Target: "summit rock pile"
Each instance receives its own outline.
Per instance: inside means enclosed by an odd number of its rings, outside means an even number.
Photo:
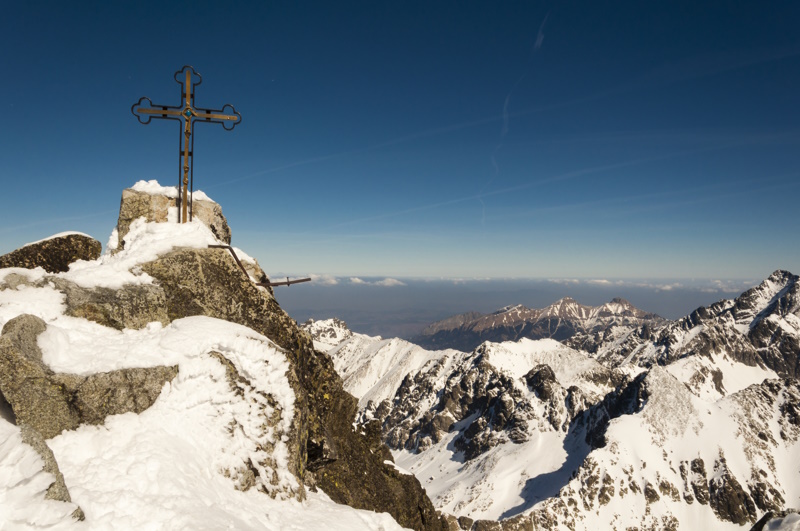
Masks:
[[[249,274],[243,273],[227,250],[207,246],[230,243],[230,232],[218,204],[201,209],[195,199],[195,222],[183,224],[168,223],[175,202],[157,184],[141,182],[123,193],[120,220],[104,256],[83,255],[58,273],[47,273],[48,251],[0,271],[0,426],[10,442],[34,447],[34,454],[15,446],[19,455],[44,455],[53,448],[40,473],[28,466],[19,478],[54,478],[44,489],[58,493],[67,509],[46,514],[84,515],[90,527],[108,528],[116,507],[109,502],[116,497],[134,504],[139,486],[126,489],[127,475],[118,476],[115,495],[99,494],[108,484],[101,479],[118,468],[113,462],[92,472],[113,450],[92,455],[93,438],[134,453],[122,458],[151,479],[140,487],[153,492],[171,488],[175,476],[161,478],[151,464],[133,465],[134,456],[152,446],[152,452],[164,453],[177,444],[188,445],[176,455],[206,455],[199,471],[207,467],[211,484],[229,485],[224,492],[264,492],[263,502],[248,497],[248,507],[274,499],[303,499],[320,490],[336,503],[388,514],[404,528],[446,530],[446,522],[436,511],[415,476],[399,473],[380,437],[379,425],[356,426],[357,400],[347,392],[328,355],[314,349],[311,338],[281,309],[271,291],[252,282],[264,273],[255,261],[239,252]],[[23,506],[11,506],[6,513],[18,525],[32,524]],[[174,427],[204,424],[202,439]],[[386,528],[379,517],[358,517],[365,527]],[[4,493],[22,487],[0,483],[0,504]],[[180,459],[167,458],[161,466],[180,466]],[[343,513],[339,527],[357,517]],[[192,508],[171,517],[189,519]],[[153,506],[153,516],[168,509]],[[303,503],[321,504],[317,497]],[[73,243],[61,240],[66,249]]]

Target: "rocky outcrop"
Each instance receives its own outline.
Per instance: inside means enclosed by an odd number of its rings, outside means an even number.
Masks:
[[[117,227],[118,249],[122,249],[124,245],[124,237],[128,233],[131,223],[139,217],[143,217],[149,222],[168,222],[169,208],[176,208],[177,199],[166,195],[154,194],[129,188],[123,190]],[[217,238],[226,244],[231,244],[231,231],[223,214],[220,205],[212,201],[202,200],[195,198],[192,202],[193,213],[191,218],[198,219],[208,226]]]
[[[40,318],[30,315],[22,315],[7,322],[0,337],[0,391],[13,409],[18,425],[27,425],[35,429],[45,438],[51,438],[66,429],[75,429],[79,424],[79,416],[70,402],[70,396],[66,389],[53,378],[54,374],[43,362],[41,352],[36,342],[36,337],[45,330],[46,325]]]
[[[244,325],[263,334],[285,350],[295,373],[288,377],[296,395],[297,437],[293,442],[301,468],[296,475],[311,488],[320,488],[335,501],[358,508],[390,513],[404,527],[431,530],[446,529],[444,520],[439,517],[416,477],[401,474],[383,462],[392,457],[380,440],[380,428],[356,428],[353,424],[357,409],[357,400],[346,392],[329,356],[314,350],[310,336],[303,332],[268,293],[254,284],[243,274],[227,251],[222,249],[179,249],[143,265],[141,269],[156,279],[166,295],[167,314],[170,321],[192,315],[205,315]]]
[[[0,339],[0,392],[11,407],[18,425],[31,427],[47,440],[66,430],[73,429],[82,423],[101,424],[108,415],[130,412],[139,413],[151,406],[160,393],[164,383],[172,380],[178,373],[177,367],[134,368],[83,376],[53,372],[42,360],[42,354],[36,341],[37,336],[47,328],[43,320],[37,317],[25,314],[8,321],[4,327]]]
[[[180,249],[164,255],[154,261],[142,265],[142,270],[158,280],[158,286],[164,291],[167,316],[169,321],[190,316],[203,315],[241,324],[260,332],[288,351],[294,363],[298,363],[300,350],[311,348],[311,341],[308,335],[300,332],[294,320],[289,317],[272,297],[266,295],[264,289],[253,284],[238,267],[230,253],[224,249]]]
[[[751,497],[728,468],[724,456],[715,463],[714,476],[709,482],[709,504],[720,520],[726,520],[741,525],[753,522],[756,518],[756,505]]]
[[[94,260],[99,257],[102,249],[100,242],[88,236],[80,234],[67,234],[49,238],[23,247],[0,257],[0,269],[15,267],[30,269],[40,267],[51,273],[65,272],[69,270],[69,265],[78,260]]]
[[[156,321],[165,325],[169,323],[166,308],[166,298],[162,287],[150,284],[127,284],[118,289],[100,288],[84,288],[62,278],[49,278],[45,280],[52,284],[65,295],[66,315],[83,318],[116,329],[141,329],[149,323]]]

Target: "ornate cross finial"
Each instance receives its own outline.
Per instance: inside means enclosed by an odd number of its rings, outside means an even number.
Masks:
[[[195,92],[194,88],[202,82],[202,76],[194,70],[193,66],[186,65],[174,74],[175,79],[182,87],[181,92],[182,104],[178,106],[154,105],[149,98],[143,97],[131,107],[131,111],[143,125],[149,124],[151,118],[168,119],[176,120],[183,123],[180,133],[179,172],[179,221],[185,223],[187,219],[191,220],[191,196],[189,190],[193,191],[193,126],[195,122],[201,123],[206,122],[221,123],[225,130],[231,130],[241,122],[241,116],[232,105],[226,104],[220,109],[203,109],[195,106]]]

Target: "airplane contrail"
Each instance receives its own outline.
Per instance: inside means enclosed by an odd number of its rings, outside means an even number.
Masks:
[[[489,187],[500,176],[500,165],[497,158],[502,148],[509,130],[510,115],[509,114],[509,107],[512,96],[517,87],[527,75],[530,68],[530,63],[537,51],[540,49],[544,39],[544,27],[551,12],[548,12],[539,27],[537,34],[526,69],[523,72],[513,84],[507,93],[504,100],[502,110],[502,124],[499,142],[493,150],[490,158],[493,169],[493,174],[487,182],[483,185],[479,191],[480,194]],[[481,223],[485,225],[485,219],[486,211],[484,202],[480,199],[481,207]]]

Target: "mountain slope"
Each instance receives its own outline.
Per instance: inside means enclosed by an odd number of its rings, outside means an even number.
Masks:
[[[334,336],[345,339],[329,348],[335,364],[343,372],[347,389],[358,390],[361,420],[379,419],[385,442],[392,448],[398,465],[418,476],[438,508],[458,517],[461,529],[478,529],[476,520],[501,521],[502,529],[739,529],[766,514],[800,506],[800,408],[800,389],[791,369],[800,350],[793,343],[797,309],[797,276],[780,271],[733,301],[723,301],[675,322],[611,328],[612,333],[599,333],[598,349],[589,354],[551,340],[486,343],[471,351],[428,351],[402,340],[372,338],[340,329]],[[589,344],[593,336],[586,334],[575,338]],[[572,316],[586,311],[573,305]],[[320,330],[331,325],[318,322]]]
[[[773,371],[778,375],[796,377],[800,376],[800,286],[797,275],[778,270],[756,287],[731,300],[724,300],[707,307],[698,308],[691,314],[676,321],[654,326],[645,323],[616,337],[606,338],[585,334],[577,335],[566,342],[571,345],[591,352],[601,362],[609,366],[632,364],[647,366],[655,363],[665,365],[687,357],[722,355],[738,363]]]

